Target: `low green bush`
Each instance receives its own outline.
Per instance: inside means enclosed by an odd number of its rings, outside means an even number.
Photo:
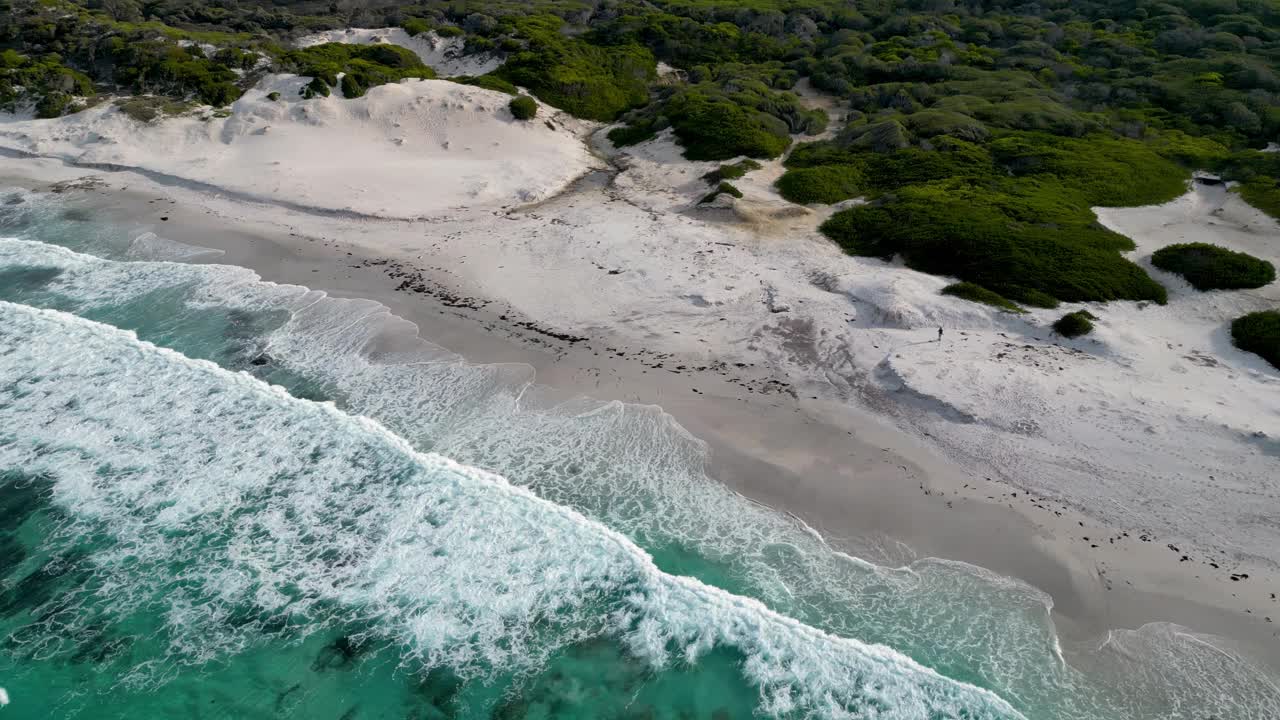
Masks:
[[[1063,301],[1150,300],[1163,304],[1167,298],[1165,289],[1117,251],[1133,249],[1130,240],[1099,226],[1079,192],[1047,180],[1006,178],[990,180],[950,180],[902,187],[875,204],[851,208],[833,215],[820,230],[850,254],[889,258],[900,254],[909,266],[927,273],[953,276],[993,290],[1018,303],[1047,296]]]
[[[1024,305],[1050,309],[1056,309],[1060,304],[1060,300],[1044,292],[1011,283],[1003,283],[994,286],[995,290],[1004,296]]]
[[[40,118],[56,118],[80,106],[74,100],[74,96],[93,96],[94,91],[91,81],[84,74],[63,65],[60,55],[49,54],[37,59],[26,56],[10,49],[0,53],[0,109],[17,110],[20,104],[35,100],[35,115]]]
[[[505,93],[514,96],[520,94],[518,88],[510,82],[491,74],[479,76],[455,76],[448,79],[454,82],[473,86]]]
[[[357,98],[363,96],[368,88],[361,80],[360,76],[354,73],[347,73],[342,76],[340,83],[341,90],[344,98]]]
[[[657,132],[651,124],[644,123],[625,125],[611,129],[607,136],[611,143],[616,147],[626,147],[643,143],[656,137]]]
[[[981,286],[970,282],[960,282],[946,286],[941,290],[942,294],[950,295],[974,302],[990,305],[1010,312],[1019,313],[1025,312],[1021,307],[999,294]]]
[[[861,125],[852,124],[839,134],[837,141],[841,146],[879,153],[885,153],[911,146],[911,134],[897,116],[888,119]]]
[[[1054,331],[1067,338],[1074,338],[1090,333],[1093,329],[1092,320],[1097,319],[1086,311],[1077,311],[1065,315],[1053,324]]]
[[[743,198],[743,193],[737,187],[728,182],[721,182],[714,190],[703,198],[699,204],[703,204],[711,202],[717,198],[720,194],[727,194],[737,198]]]
[[[633,43],[604,47],[593,45],[579,38],[569,37],[562,32],[563,21],[556,16],[536,15],[515,20],[516,35],[527,41],[527,48],[511,54],[495,74],[515,85],[527,88],[543,102],[582,118],[607,122],[612,121],[625,111],[648,102],[648,84],[656,77],[656,61],[650,50]]]
[[[370,88],[408,78],[432,79],[436,77],[435,72],[423,63],[415,53],[403,47],[387,44],[359,45],[340,43],[327,43],[288,51],[281,58],[282,68],[313,79],[301,93],[306,98],[329,95],[331,86],[340,85],[344,98],[362,97]]]
[[[163,94],[178,97],[193,95],[203,103],[218,107],[230,104],[243,93],[235,83],[241,79],[232,68],[217,60],[207,58],[197,45],[179,46],[166,39],[147,39],[127,43],[116,36],[104,43],[102,51],[116,64],[112,79],[119,85],[128,87],[136,94]],[[238,65],[243,60],[238,53],[232,59],[230,53],[218,53]]]
[[[760,163],[750,159],[746,159],[737,163],[722,166],[704,175],[703,179],[713,184],[726,180],[733,180],[742,178],[749,172],[760,169],[762,167]]]
[[[1205,243],[1185,243],[1167,246],[1155,252],[1152,257],[1152,264],[1163,270],[1181,275],[1195,288],[1202,291],[1217,289],[1244,289],[1261,287],[1274,281],[1276,276],[1274,264],[1246,254]]]
[[[976,107],[973,113],[976,118],[994,127],[1016,130],[1045,132],[1060,136],[1080,137],[1099,129],[1097,122],[1080,113],[1063,106],[1040,92],[1032,91],[1018,98]]]
[[[1248,314],[1234,320],[1231,326],[1232,342],[1240,349],[1257,354],[1280,370],[1280,310],[1268,310]]]
[[[825,129],[828,119],[824,111],[808,108],[791,89],[796,81],[795,71],[779,63],[698,65],[689,70],[689,84],[662,86],[653,101],[627,117],[629,130],[616,133],[619,140],[650,137],[652,132],[670,127],[683,148],[685,157],[692,160],[727,160],[735,157],[772,158],[779,156],[790,146],[792,134],[816,134]]]
[[[823,166],[793,169],[788,171],[776,182],[776,186],[782,196],[789,201],[800,204],[831,204],[855,197],[862,193],[863,177],[858,167],[851,165],[823,165]]]
[[[791,145],[790,131],[783,122],[770,115],[753,110],[726,98],[698,93],[682,93],[668,101],[665,111],[676,135],[684,149],[684,156],[691,160],[725,160],[740,156],[765,159],[778,157]]]
[[[315,97],[329,97],[331,93],[330,86],[323,77],[313,77],[300,91],[300,95],[305,99],[311,99]]]
[[[65,93],[54,91],[45,94],[37,103],[35,107],[35,116],[44,119],[61,117],[72,105],[72,98]]]
[[[532,119],[537,115],[538,109],[537,103],[529,96],[522,95],[511,100],[509,104],[509,108],[513,116],[518,120],[526,121]]]
[[[951,111],[930,109],[909,114],[903,121],[906,126],[916,137],[929,138],[944,135],[971,142],[983,142],[990,136],[990,132],[982,123],[967,115]]]
[[[873,152],[829,142],[806,143],[797,147],[787,158],[788,171],[778,182],[779,189],[789,200],[788,191],[798,198],[824,198],[792,201],[832,203],[862,195],[875,196],[909,184],[956,178],[988,178],[999,174],[993,164],[991,156],[982,146],[952,138],[938,139],[936,149],[905,148],[886,152]],[[835,180],[837,176],[845,178],[846,182],[828,183],[825,188],[815,189],[815,185],[824,180]],[[808,173],[823,167],[839,168],[837,173]]]
[[[1257,176],[1238,185],[1236,189],[1244,201],[1274,218],[1280,219],[1280,181],[1273,177],[1265,176]]]
[[[114,104],[122,113],[138,122],[148,123],[162,116],[178,116],[192,109],[192,103],[175,101],[162,96],[135,96],[125,99],[117,100]]]
[[[1042,133],[1014,133],[993,140],[989,146],[995,161],[1017,176],[1032,176],[1056,180],[1066,187],[1079,190],[1089,205],[1114,207],[1147,205],[1167,202],[1185,193],[1190,172],[1168,160],[1140,141],[1094,134],[1084,138],[1059,137]]]
[[[432,29],[433,25],[430,21],[422,18],[412,17],[404,19],[399,26],[409,35],[412,37],[428,32]]]

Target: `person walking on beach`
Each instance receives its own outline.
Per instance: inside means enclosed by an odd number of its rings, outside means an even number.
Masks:
[[[938,340],[939,344],[942,341],[943,337],[943,327],[940,326],[938,329]]]

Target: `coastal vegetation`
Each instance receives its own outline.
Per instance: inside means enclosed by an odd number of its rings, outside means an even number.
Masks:
[[[495,75],[515,85],[527,88],[544,102],[579,117],[601,121],[611,121],[624,111],[647,102],[649,83],[656,78],[656,62],[650,51],[636,44],[599,45],[566,34],[563,19],[552,15],[538,15],[516,20],[511,25],[511,40],[521,49],[512,53]],[[494,33],[500,27],[494,22]]]
[[[1280,219],[1280,153],[1272,152],[1246,151],[1232,155],[1223,164],[1223,174],[1226,178],[1238,181],[1236,189],[1245,201],[1276,219]]]
[[[710,203],[723,194],[727,194],[735,198],[742,198],[743,194],[737,187],[727,181],[723,181],[700,201],[700,204]]]
[[[288,51],[280,57],[281,68],[313,79],[304,92],[310,91],[312,95],[329,95],[328,88],[340,85],[344,98],[362,97],[369,88],[407,78],[435,78],[435,72],[423,63],[416,54],[405,48],[388,44],[359,45],[339,43],[327,43]]]
[[[975,284],[967,282],[960,282],[945,286],[940,293],[957,297],[974,302],[989,305],[1013,313],[1025,313],[1022,308],[997,293]]]
[[[1240,196],[1249,204],[1261,210],[1275,218],[1280,219],[1280,179],[1273,177],[1259,176],[1237,186]]]
[[[175,116],[180,115],[192,109],[192,104],[174,100],[161,96],[137,96],[115,101],[116,107],[127,116],[139,122],[148,123],[165,116]]]
[[[761,168],[762,167],[760,163],[750,159],[746,159],[739,162],[722,166],[704,175],[703,179],[714,185],[725,180],[734,180],[742,178],[748,173]]]
[[[792,202],[832,203],[861,195],[873,199],[872,205],[842,210],[823,226],[822,231],[852,254],[888,257],[901,253],[910,265],[924,271],[956,276],[1021,303],[1044,306],[1048,297],[1066,301],[1126,299],[1165,301],[1165,291],[1118,252],[1133,249],[1130,242],[1098,225],[1091,206],[1154,204],[1171,200],[1184,192],[1190,172],[1143,141],[1098,133],[1073,138],[1039,131],[997,131],[981,138],[932,137],[924,144],[901,123],[891,121],[890,131],[852,125],[833,140],[799,147],[787,160],[788,171],[778,182],[779,192]],[[886,141],[894,137],[909,145]]]
[[[505,80],[493,75],[484,75],[480,76],[457,76],[449,78],[453,82],[474,86],[505,93],[513,96],[521,94],[519,90],[516,86]]]
[[[512,99],[509,104],[509,109],[514,117],[519,120],[531,120],[536,116],[538,109],[537,103],[530,96],[522,95]]]
[[[793,169],[777,181],[777,189],[784,198],[797,204],[833,204],[862,194],[866,186],[863,175],[858,166],[851,164],[837,164]]]
[[[798,74],[776,62],[760,65],[733,63],[717,66],[696,66],[689,71],[689,83],[681,86],[661,88],[651,103],[627,116],[627,125],[612,132],[610,138],[616,145],[623,146],[649,139],[659,131],[669,127],[684,148],[684,156],[692,160],[726,160],[742,156],[761,159],[778,157],[790,146],[792,134],[816,134],[825,129],[828,119],[824,112],[805,108],[797,95],[790,91],[798,80]]]
[[[1076,338],[1092,332],[1093,328],[1092,321],[1098,319],[1086,310],[1081,310],[1066,314],[1053,323],[1053,330],[1063,337]]]
[[[486,75],[454,80],[516,95],[523,86],[540,101],[582,118],[618,123],[608,136],[619,147],[671,133],[688,159],[723,162],[731,174],[742,158],[786,158],[778,192],[795,203],[830,204],[861,197],[869,203],[840,211],[822,229],[847,252],[878,257],[900,255],[915,269],[957,277],[1016,304],[1050,306],[1062,301],[1126,299],[1165,302],[1165,290],[1121,254],[1132,245],[1099,225],[1091,207],[1157,204],[1183,193],[1192,170],[1210,170],[1237,182],[1242,199],[1280,216],[1280,155],[1260,151],[1280,130],[1280,7],[1255,0],[1113,0],[1053,5],[891,1],[851,4],[842,0],[429,0],[325,4],[300,0],[251,0],[213,4],[196,0],[0,0],[0,104],[9,110],[28,104],[44,117],[75,111],[101,92],[148,93],[184,102],[226,105],[268,70],[295,72],[312,78],[302,96],[324,96],[340,84],[343,97],[358,97],[377,84],[434,75],[413,54],[388,45],[290,47],[296,36],[329,28],[399,26],[412,35],[450,37],[502,64]],[[805,84],[835,99],[834,119],[818,108]],[[812,142],[834,120],[840,124],[830,138]],[[734,175],[707,177],[714,189]],[[659,61],[675,69],[658,77]]]
[[[1248,314],[1234,320],[1231,326],[1232,343],[1243,350],[1257,354],[1280,370],[1280,310],[1268,310]]]
[[[908,266],[925,272],[956,277],[992,291],[1012,301],[1033,306],[1053,306],[1057,301],[1132,300],[1166,301],[1166,290],[1119,252],[1132,249],[1132,241],[1097,224],[1082,191],[1054,179],[1005,177],[987,179],[957,178],[903,186],[872,204],[842,210],[822,225],[820,230],[851,254],[885,258],[901,255]]]
[[[1167,246],[1155,252],[1152,257],[1152,264],[1160,269],[1181,275],[1196,289],[1202,291],[1218,289],[1245,289],[1262,287],[1274,281],[1276,276],[1274,265],[1268,261],[1206,243],[1186,243]]]

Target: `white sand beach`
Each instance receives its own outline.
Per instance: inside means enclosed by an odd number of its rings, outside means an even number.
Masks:
[[[1094,335],[1068,342],[1048,327],[1066,308],[1015,315],[938,294],[950,281],[877,260],[847,257],[816,231],[833,209],[786,204],[771,188],[778,161],[743,179],[744,199],[697,206],[708,187],[698,178],[718,164],[685,161],[668,135],[619,153],[596,127],[544,109],[531,124],[512,120],[502,94],[440,80],[379,86],[360,99],[299,99],[300,78],[273,75],[235,104],[229,118],[178,117],[141,125],[108,104],[57,120],[16,120],[0,125],[6,180],[39,187],[91,176],[84,202],[156,236],[225,251],[216,261],[249,266],[264,278],[382,302],[435,342],[475,362],[526,362],[556,392],[659,405],[712,448],[713,475],[747,496],[798,516],[836,544],[880,562],[905,563],[927,555],[965,561],[1025,580],[1053,594],[1060,630],[1076,642],[1104,637],[1108,630],[1165,620],[1225,636],[1276,660],[1280,582],[1280,371],[1230,345],[1226,327],[1232,317],[1280,302],[1280,285],[1253,291],[1197,293],[1177,278],[1154,271],[1171,292],[1168,306],[1121,302],[1087,306],[1099,319]],[[1136,240],[1135,260],[1145,265],[1154,248],[1191,239],[1206,240],[1280,263],[1280,227],[1220,186],[1195,185],[1180,199],[1159,207],[1098,210],[1099,222]]]

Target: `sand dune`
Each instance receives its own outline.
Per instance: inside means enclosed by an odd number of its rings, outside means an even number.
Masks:
[[[130,118],[109,102],[53,121],[19,121],[0,125],[0,146],[84,165],[140,169],[173,181],[190,181],[246,199],[321,211],[395,218],[427,217],[465,207],[503,207],[539,201],[554,194],[597,163],[578,138],[590,125],[545,108],[536,121],[523,122],[512,119],[505,94],[441,80],[413,80],[372,88],[363,98],[343,99],[336,87],[334,96],[303,101],[298,94],[307,79],[283,74],[267,77],[235,103],[226,118],[205,110],[144,124]]]

